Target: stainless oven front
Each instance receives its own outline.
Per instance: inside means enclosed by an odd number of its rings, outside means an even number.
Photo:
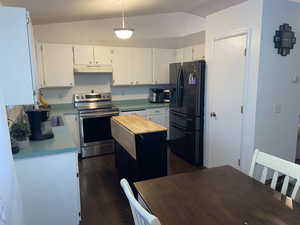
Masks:
[[[81,157],[83,158],[111,153],[113,153],[114,149],[114,142],[111,133],[111,123],[110,121],[112,116],[116,116],[120,114],[118,110],[112,111],[105,111],[101,110],[101,111],[92,110],[90,111],[84,111],[79,113],[80,123],[79,121],[80,131]]]

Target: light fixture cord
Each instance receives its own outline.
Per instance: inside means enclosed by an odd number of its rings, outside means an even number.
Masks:
[[[122,0],[122,24],[123,30],[125,27],[125,11],[124,0]]]

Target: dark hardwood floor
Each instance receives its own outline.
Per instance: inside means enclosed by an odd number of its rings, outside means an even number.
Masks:
[[[120,187],[118,177],[117,171],[114,164],[114,155],[106,155],[103,156],[85,159],[79,161],[79,162],[81,197],[81,210],[82,220],[81,225],[133,225],[134,223],[128,202]],[[168,174],[170,175],[199,169],[184,161],[172,153],[169,153]]]

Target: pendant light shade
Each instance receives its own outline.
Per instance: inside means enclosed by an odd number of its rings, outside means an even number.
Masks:
[[[131,38],[134,32],[134,29],[128,28],[125,27],[125,13],[124,0],[122,0],[122,28],[118,28],[114,29],[114,32],[116,36],[120,39],[127,39]]]
[[[115,30],[114,28],[115,35],[120,39],[128,39],[132,37],[134,30],[135,29],[123,28],[116,28]]]

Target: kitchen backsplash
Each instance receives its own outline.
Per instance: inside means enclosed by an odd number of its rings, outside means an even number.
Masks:
[[[20,118],[22,114],[24,109],[23,106],[7,106],[7,115],[9,123],[9,126],[14,122]]]
[[[119,100],[140,99],[144,99],[148,98],[149,88],[154,87],[150,85],[144,86],[128,86],[112,87],[111,85],[112,79],[112,75],[89,75],[83,74],[85,75],[75,75],[75,86],[72,88],[52,88],[42,89],[42,92],[49,104],[58,104],[73,103],[73,95],[76,93],[90,92],[92,90],[100,92],[112,92],[113,100]],[[165,87],[163,86],[154,86],[157,87]]]

